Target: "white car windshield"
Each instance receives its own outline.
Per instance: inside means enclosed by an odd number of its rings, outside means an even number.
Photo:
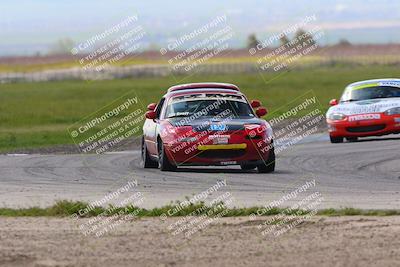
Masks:
[[[341,99],[342,102],[346,102],[364,100],[372,99],[385,98],[400,97],[400,88],[398,87],[384,86],[372,86],[374,87],[370,87],[355,89],[350,88],[345,91]]]

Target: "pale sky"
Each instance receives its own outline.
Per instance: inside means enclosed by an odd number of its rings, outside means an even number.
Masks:
[[[222,14],[228,14],[230,23],[237,33],[234,46],[244,45],[247,35],[253,32],[261,36],[278,31],[301,17],[314,14],[318,17],[316,24],[320,25],[329,31],[327,42],[334,42],[343,37],[359,43],[375,43],[400,42],[400,0],[383,0],[379,1],[363,0],[296,0],[250,0],[246,1],[232,0],[175,1],[155,0],[137,1],[115,0],[88,0],[84,1],[72,0],[22,0],[18,1],[0,0],[0,55],[9,54],[29,54],[39,50],[45,52],[48,46],[63,38],[70,38],[77,43],[105,29],[127,17],[134,14],[139,16],[140,22],[146,29],[148,33],[148,42],[161,44],[181,33],[196,27],[216,16]]]

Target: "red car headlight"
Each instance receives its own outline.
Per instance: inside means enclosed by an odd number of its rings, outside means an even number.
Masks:
[[[244,126],[247,138],[252,139],[262,139],[266,137],[267,135],[267,129],[266,125],[254,124],[246,124]]]
[[[178,137],[178,142],[196,142],[198,141],[197,137],[180,137],[179,139]]]
[[[341,113],[332,113],[327,116],[328,118],[328,119],[335,121],[337,121],[344,120],[346,117],[347,116]]]
[[[182,126],[176,127],[170,124],[165,124],[162,131],[162,136],[165,138],[171,139],[175,142],[184,142],[193,141],[195,136],[195,132],[194,134],[193,129],[191,126]]]
[[[385,114],[388,115],[400,115],[400,107],[394,107],[396,108],[392,108],[390,109],[385,111]]]

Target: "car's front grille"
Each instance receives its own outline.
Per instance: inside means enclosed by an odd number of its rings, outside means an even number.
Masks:
[[[382,124],[378,125],[363,126],[353,127],[349,127],[345,130],[349,131],[347,132],[356,133],[370,132],[382,130],[387,126],[385,124]]]
[[[203,151],[196,156],[202,158],[222,159],[229,159],[242,156],[246,153],[245,149],[238,149],[232,150],[224,149],[218,150],[207,150]]]

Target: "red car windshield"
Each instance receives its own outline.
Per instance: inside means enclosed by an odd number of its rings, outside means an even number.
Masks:
[[[222,98],[220,99],[193,99],[173,101],[168,105],[166,111],[165,118],[186,117],[196,114],[196,118],[219,116],[223,117],[227,116],[236,117],[255,117],[254,113],[248,103],[243,100],[224,99]]]

